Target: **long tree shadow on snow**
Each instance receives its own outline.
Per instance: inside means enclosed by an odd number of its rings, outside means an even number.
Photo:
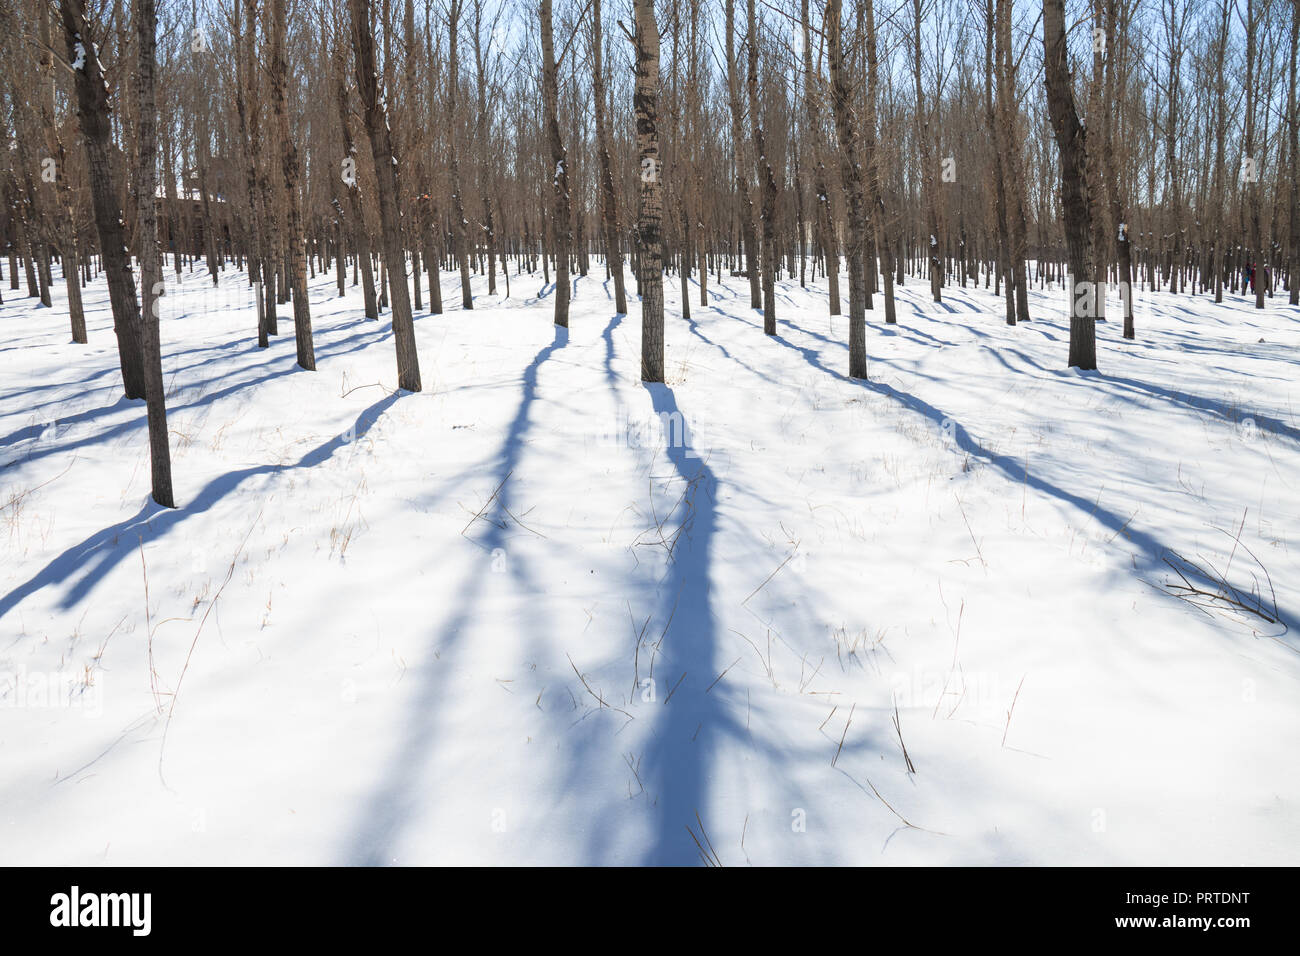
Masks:
[[[161,538],[193,516],[204,513],[251,478],[319,466],[356,439],[365,435],[386,410],[397,401],[401,393],[395,392],[369,406],[358,415],[353,431],[337,436],[306,453],[296,463],[259,465],[228,472],[211,480],[184,506],[173,509],[162,508],[149,499],[136,514],[94,534],[66,550],[25,582],[0,598],[0,618],[8,613],[24,599],[45,587],[65,583],[80,575],[64,594],[58,605],[63,609],[69,609],[85,598],[98,582],[123,560],[136,553],[141,540],[146,544]]]
[[[774,340],[801,354],[807,362],[829,375],[892,399],[941,427],[948,422],[957,447],[973,458],[991,465],[1016,484],[1027,486],[1070,505],[1095,519],[1118,536],[1125,537],[1141,554],[1139,570],[1149,573],[1166,571],[1165,558],[1173,553],[1153,535],[1138,528],[1131,519],[1063,488],[1037,475],[1029,474],[1024,463],[1007,455],[992,452],[975,439],[963,425],[933,405],[914,395],[883,382],[853,379],[826,366],[816,351],[796,345],[780,336]],[[1216,594],[1222,583],[1190,567],[1184,569],[1190,580]],[[1278,607],[1279,623],[1289,632],[1295,627],[1294,616]],[[787,320],[781,320],[792,328],[803,330]],[[1273,419],[1265,419],[1270,425],[1279,424]],[[1137,383],[1120,380],[1131,386]]]
[[[653,819],[651,841],[640,861],[646,865],[694,865],[711,860],[724,866],[739,862],[735,846],[715,839],[710,810],[713,782],[722,754],[743,752],[762,760],[761,772],[783,780],[789,807],[806,806],[809,798],[796,782],[796,768],[821,759],[816,747],[792,748],[787,740],[779,747],[770,746],[748,726],[751,709],[761,726],[772,720],[761,697],[751,708],[748,692],[742,700],[727,680],[721,680],[719,621],[712,584],[718,525],[716,507],[718,480],[698,449],[674,438],[672,422],[685,422],[671,387],[643,382],[663,426],[665,453],[686,490],[673,552],[657,594],[657,609],[650,620],[667,622],[657,652],[654,708],[662,708],[654,720],[639,772]],[[860,737],[842,747],[845,759],[877,750],[882,742],[866,727]],[[756,806],[763,827],[773,825],[770,807]],[[782,818],[774,823],[782,828],[789,822]]]
[[[258,373],[232,382],[228,376],[218,374],[187,384],[183,391],[201,390],[220,381],[227,384],[213,392],[201,391],[200,397],[189,402],[170,405],[167,411],[171,415],[210,405],[218,400],[286,375],[300,371],[292,354],[287,353],[271,357],[270,361],[255,368]],[[0,449],[37,437],[46,428],[90,423],[103,416],[130,409],[137,409],[143,414],[145,404],[143,399],[135,400],[119,397],[113,403],[89,409],[39,424],[24,427],[0,438]],[[96,433],[69,442],[51,443],[45,447],[32,449],[25,455],[0,464],[0,471],[20,461],[27,462],[119,437],[137,429],[143,431],[146,424],[143,416],[108,426]],[[333,342],[323,343],[316,348],[317,358],[328,358],[362,350],[384,335],[384,329],[362,329]],[[248,351],[263,352],[250,344]],[[288,363],[283,367],[273,367],[278,363]]]
[[[430,803],[422,775],[430,748],[437,742],[438,705],[444,701],[442,674],[455,671],[450,654],[458,648],[460,637],[469,627],[479,607],[484,582],[491,578],[483,565],[469,568],[459,589],[457,613],[442,626],[432,646],[438,649],[438,657],[421,665],[418,688],[410,695],[407,717],[396,733],[397,743],[376,786],[367,798],[352,833],[347,837],[342,852],[346,865],[378,866],[390,863],[406,829]],[[523,395],[503,441],[493,478],[499,489],[480,519],[488,529],[480,542],[487,563],[506,543],[509,524],[503,519],[514,510],[509,477],[520,463],[536,397],[539,371],[543,363],[568,343],[568,330],[555,326],[553,342],[541,349],[523,372]],[[510,562],[514,575],[530,580],[518,560]]]
[[[644,862],[653,865],[695,864],[701,857],[691,834],[707,816],[709,768],[730,720],[723,705],[725,689],[716,689],[718,697],[707,690],[716,675],[717,620],[712,606],[711,559],[717,520],[715,510],[717,482],[711,469],[681,441],[675,441],[670,422],[683,421],[674,394],[667,385],[646,383],[654,411],[665,424],[665,453],[685,486],[685,509],[661,595],[660,620],[670,621],[660,649],[667,668],[657,691],[664,714],[658,721],[644,759],[655,802],[655,833]]]
[[[1116,386],[1133,394],[1155,397],[1176,406],[1215,416],[1225,424],[1238,425],[1247,417],[1265,431],[1300,443],[1300,431],[1276,417],[1244,408],[1232,408],[1226,401],[1210,399],[1179,390],[1166,388],[1133,379],[1110,375],[1101,376],[1102,383]]]

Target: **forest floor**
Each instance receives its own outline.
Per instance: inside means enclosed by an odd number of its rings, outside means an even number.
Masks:
[[[255,348],[253,304],[242,275],[226,272],[217,290],[198,272],[173,286],[160,309],[177,510],[152,505],[143,403],[123,400],[104,282],[86,290],[90,346],[70,345],[61,282],[51,311],[11,298],[0,310],[0,864],[508,863],[1201,864],[1300,864],[1300,313],[1278,295],[1261,314],[1242,299],[1140,294],[1136,343],[1123,343],[1117,320],[1099,326],[1099,374],[1070,372],[1061,292],[1033,290],[1033,323],[1009,329],[990,291],[950,287],[937,305],[917,279],[900,289],[897,327],[868,316],[869,381],[847,379],[846,318],[828,318],[823,285],[778,284],[779,335],[765,338],[743,278],[709,283],[708,304],[681,318],[679,280],[668,277],[667,385],[639,383],[639,312],[617,317],[603,272],[577,281],[569,332],[556,329],[541,276],[512,275],[509,300],[474,279],[475,312],[460,311],[456,276],[444,273],[446,313],[416,315],[424,392],[398,393],[389,321],[364,322],[357,288],[338,300],[331,274],[311,282],[317,373],[296,369],[290,307],[268,352]]]

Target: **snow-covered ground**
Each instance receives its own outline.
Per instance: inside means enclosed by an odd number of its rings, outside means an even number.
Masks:
[[[311,283],[318,372],[296,370],[289,307],[269,351],[258,351],[244,278],[227,271],[217,291],[197,272],[169,291],[161,311],[177,510],[151,504],[143,403],[123,401],[104,283],[87,290],[90,346],[70,345],[60,283],[52,311],[10,298],[0,317],[0,863],[695,863],[756,864],[1300,864],[1300,470],[1300,314],[1275,297],[1266,312],[1200,297],[1141,296],[1136,344],[1123,344],[1117,321],[1099,327],[1100,375],[1067,372],[1061,292],[1034,291],[1035,322],[1008,329],[990,292],[950,287],[941,306],[914,280],[901,289],[897,327],[869,318],[870,381],[847,380],[846,319],[826,316],[824,288],[779,284],[779,336],[765,337],[742,278],[709,283],[709,305],[681,318],[679,280],[668,277],[667,386],[639,383],[639,310],[617,317],[602,268],[577,284],[570,332],[555,329],[541,276],[511,275],[512,298],[491,297],[476,277],[476,310],[462,313],[448,272],[445,315],[416,317],[425,392],[397,393],[389,322],[364,322],[357,290],[338,300],[329,274]],[[1169,593],[1170,560],[1199,588],[1261,593],[1268,616],[1201,610]]]

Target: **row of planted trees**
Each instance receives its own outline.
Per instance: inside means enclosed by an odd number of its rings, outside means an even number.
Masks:
[[[1003,297],[1007,324],[1030,320],[1030,287],[1070,282],[1072,366],[1096,367],[1094,320],[1105,317],[1107,283],[1119,286],[1125,336],[1134,337],[1133,291],[1156,288],[1189,295],[1251,294],[1260,309],[1280,289],[1296,304],[1300,227],[1296,92],[1297,0],[1043,0],[1041,7],[1004,0],[714,0],[587,0],[347,0],[224,0],[163,4],[161,30],[152,0],[0,0],[0,15],[19,26],[2,40],[0,227],[12,293],[25,273],[29,292],[49,305],[54,262],[61,263],[74,342],[87,341],[80,291],[102,273],[108,281],[126,395],[148,402],[157,500],[171,504],[155,304],[165,271],[243,269],[258,291],[255,335],[264,348],[291,314],[299,366],[315,368],[308,278],[332,268],[340,295],[359,285],[367,319],[390,309],[401,388],[421,388],[413,314],[443,312],[445,271],[451,300],[472,311],[474,275],[495,295],[525,272],[554,285],[554,321],[567,327],[573,278],[598,268],[612,278],[617,311],[626,312],[625,261],[642,302],[644,379],[663,380],[663,278],[680,282],[683,314],[728,272],[746,277],[766,334],[777,333],[777,279],[825,284],[829,312],[841,314],[846,273],[850,376],[866,375],[865,315],[880,303],[885,323],[896,322],[895,286],[920,279],[937,302],[950,285],[985,284]]]

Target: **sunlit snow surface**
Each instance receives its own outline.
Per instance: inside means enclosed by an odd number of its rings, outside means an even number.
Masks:
[[[455,273],[443,274],[447,313],[416,315],[424,393],[398,393],[390,324],[364,321],[357,288],[338,300],[332,273],[311,281],[317,373],[296,369],[291,306],[280,306],[280,336],[258,351],[251,296],[241,274],[187,274],[178,287],[168,262],[162,333],[177,510],[151,505],[143,402],[124,402],[103,279],[86,290],[90,346],[71,345],[61,280],[49,311],[5,288],[0,347],[0,863],[701,863],[697,841],[721,864],[1300,864],[1300,417],[1300,314],[1277,295],[1262,314],[1242,299],[1139,294],[1137,343],[1122,343],[1118,321],[1099,326],[1099,375],[1068,372],[1062,293],[1034,289],[1032,324],[1009,329],[991,292],[950,286],[936,305],[921,278],[899,289],[899,325],[886,328],[879,297],[868,325],[869,381],[847,380],[846,319],[827,317],[825,287],[778,283],[778,336],[765,338],[744,279],[710,280],[707,305],[681,317],[679,277],[667,277],[667,385],[639,383],[640,312],[629,276],[630,316],[617,317],[602,265],[576,283],[570,332],[552,326],[553,289],[512,271],[509,300],[474,279],[475,311],[459,310]],[[1246,593],[1260,592],[1270,616],[1201,611],[1169,593],[1173,554]]]

